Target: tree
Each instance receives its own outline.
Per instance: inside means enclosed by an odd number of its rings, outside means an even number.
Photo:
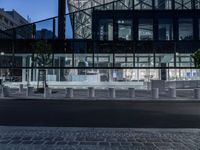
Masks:
[[[34,46],[35,50],[35,54],[34,52],[32,60],[33,62],[35,67],[38,67],[42,69],[39,69],[38,74],[38,80],[37,89],[39,89],[39,87],[40,73],[42,72],[43,90],[46,87],[48,87],[46,77],[46,72],[47,72],[45,68],[52,64],[53,60],[52,62],[53,56],[53,50],[51,44],[50,44],[45,40],[41,40],[37,42],[36,42]]]
[[[200,49],[198,49],[192,56],[193,60],[194,58],[194,63],[196,68],[200,69]]]

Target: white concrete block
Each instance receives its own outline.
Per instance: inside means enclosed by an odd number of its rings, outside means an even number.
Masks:
[[[153,88],[152,91],[152,98],[155,99],[159,99],[159,89],[157,88]]]
[[[135,98],[135,88],[129,88],[128,90],[129,94],[129,98]]]
[[[109,88],[109,94],[110,98],[115,98],[116,97],[115,88]]]
[[[90,98],[94,98],[95,96],[95,91],[94,87],[89,87],[88,90],[88,95]]]

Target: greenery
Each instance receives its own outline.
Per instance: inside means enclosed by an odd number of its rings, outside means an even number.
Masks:
[[[193,60],[194,58],[195,67],[199,69],[200,69],[200,49],[198,49],[192,56]]]
[[[35,67],[37,67],[41,68],[38,72],[38,83],[37,88],[39,88],[40,72],[42,72],[43,88],[43,89],[48,86],[47,84],[46,75],[46,71],[45,67],[47,67],[52,64],[53,50],[51,44],[49,44],[46,40],[43,40],[36,42],[34,46],[35,51],[32,59],[33,62]]]

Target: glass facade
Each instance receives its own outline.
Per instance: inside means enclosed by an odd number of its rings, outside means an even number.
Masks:
[[[136,10],[143,10],[148,9],[146,10],[151,9],[153,8],[153,4],[152,0],[134,0],[134,6]]]
[[[172,9],[172,0],[155,0],[155,9],[164,10],[168,10]]]
[[[200,71],[195,68],[193,60],[191,56],[200,46],[200,15],[199,11],[200,7],[200,0],[123,0],[74,13],[66,15],[65,20],[65,39],[59,39],[58,28],[59,21],[57,17],[43,21],[31,24],[8,31],[8,33],[15,33],[16,39],[13,44],[11,41],[1,42],[0,49],[0,77],[4,77],[7,80],[15,82],[27,81],[36,82],[39,71],[44,68],[39,67],[33,63],[32,59],[34,52],[32,45],[36,40],[45,39],[52,44],[54,51],[52,58],[52,64],[46,66],[48,82],[54,82],[61,81],[65,84],[72,82],[77,82],[80,84],[83,82],[89,83],[94,82],[130,82],[130,84],[137,82],[146,82],[152,79],[162,79],[162,69],[167,73],[167,80],[195,80],[200,78]]]
[[[192,40],[193,38],[193,20],[191,19],[179,19],[179,40]]]
[[[151,19],[140,19],[139,22],[139,27],[138,32],[139,40],[153,40],[153,20]]]
[[[105,20],[100,20],[99,23],[99,39],[102,40],[113,40],[113,20],[109,19],[103,19]]]
[[[192,9],[192,1],[190,0],[175,0],[175,9]]]
[[[173,40],[173,21],[170,19],[159,19],[159,28],[158,26],[159,30],[159,40]]]
[[[132,40],[132,21],[130,20],[119,20],[117,21],[118,27],[118,39],[121,40]]]

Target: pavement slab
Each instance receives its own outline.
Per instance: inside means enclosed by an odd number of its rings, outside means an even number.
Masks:
[[[68,128],[60,127],[62,128],[54,127],[14,127],[0,126],[0,149],[3,150],[200,150],[200,129],[145,129],[123,128]]]

